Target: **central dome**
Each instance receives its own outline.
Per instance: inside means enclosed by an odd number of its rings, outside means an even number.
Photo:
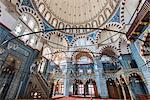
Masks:
[[[91,20],[96,18],[102,11],[107,6],[108,2],[108,0],[47,0],[44,2],[48,5],[47,6],[53,15],[57,17],[63,21],[69,23],[76,24],[80,24],[85,23]]]
[[[103,25],[107,22],[115,11],[119,4],[120,0],[34,0],[37,7],[42,16],[49,22],[49,24],[55,28],[93,28],[101,27]],[[94,30],[80,30],[80,32],[78,31],[66,31],[66,33],[86,33]]]

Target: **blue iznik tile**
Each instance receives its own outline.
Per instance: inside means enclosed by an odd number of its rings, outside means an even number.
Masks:
[[[32,4],[30,0],[23,0],[22,3],[22,5],[30,7],[33,9],[34,9]]]
[[[94,41],[96,38],[96,33],[94,32],[90,34],[89,37],[91,37]]]
[[[52,30],[53,28],[45,22],[43,22],[45,30]],[[47,32],[46,31],[46,33],[47,33]]]
[[[120,23],[120,7],[118,10],[110,21],[111,22],[116,22]]]
[[[72,42],[73,38],[73,36],[67,35],[66,34],[66,38],[67,38],[69,42]]]

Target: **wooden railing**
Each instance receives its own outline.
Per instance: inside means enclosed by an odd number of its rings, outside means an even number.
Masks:
[[[38,85],[40,85],[40,87],[44,90],[39,92],[43,92],[41,93],[41,97],[40,100],[49,100],[48,98],[49,98],[49,87],[47,81],[44,79],[44,77],[39,73],[38,72],[34,74],[34,77],[38,80],[36,82],[39,82],[37,83]],[[28,95],[22,96],[18,98],[17,100],[38,100],[33,98],[34,98]],[[38,83],[39,83],[39,84]],[[44,92],[43,91],[44,91]]]
[[[44,80],[43,76],[39,73],[37,73],[36,76],[40,84],[47,96],[49,96],[49,88],[48,83]]]
[[[137,15],[137,16],[134,21],[127,33],[127,37],[128,39],[133,37],[129,37],[133,34],[131,33],[136,31],[135,30],[140,23],[143,18],[144,16],[145,18],[145,16],[148,12],[150,8],[150,1],[148,0],[146,0],[141,9]]]

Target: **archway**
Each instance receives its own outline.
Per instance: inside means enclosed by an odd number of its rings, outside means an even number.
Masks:
[[[71,94],[76,95],[78,95],[86,97],[92,97],[90,96],[94,97],[98,97],[98,92],[97,88],[96,83],[95,81],[91,79],[87,80],[85,84],[82,84],[84,83],[80,80],[76,80],[75,78],[75,83],[73,85],[73,93]]]
[[[120,63],[119,59],[116,59],[119,57],[118,52],[116,48],[112,46],[108,46],[106,47],[105,47],[100,51],[101,55],[101,59],[103,66],[104,72],[107,72],[105,73],[110,72],[114,71],[115,72],[121,69]]]
[[[96,82],[94,80],[90,79],[86,81],[88,82],[85,83],[85,95],[90,95],[91,96],[98,97],[99,95],[98,94],[97,85],[96,87]]]
[[[119,99],[119,95],[116,84],[115,85],[115,81],[109,78],[106,83],[107,83],[107,87],[109,96],[109,98],[115,99]]]
[[[57,95],[63,95],[64,91],[64,80],[62,79],[58,80],[54,83],[54,96]]]
[[[20,39],[25,43],[29,45],[33,48],[37,48],[36,45],[37,47],[38,40],[38,36],[37,34],[27,35],[26,34],[33,32],[36,32],[40,30],[40,27],[38,22],[34,16],[28,13],[24,13],[20,16],[20,20],[22,21],[18,21],[17,24],[12,31],[13,32],[15,36],[24,35],[26,36],[21,37]]]
[[[82,81],[80,80],[75,79],[74,81],[76,82],[73,84],[73,95],[84,95],[84,85]]]
[[[146,87],[144,82],[138,74],[131,74],[131,76],[129,78],[131,89],[135,97],[137,97],[139,95],[144,94],[148,94],[148,91]]]

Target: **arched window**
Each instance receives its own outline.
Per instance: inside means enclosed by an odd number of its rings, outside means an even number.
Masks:
[[[101,61],[111,61],[111,57],[104,55],[101,57]]]
[[[86,25],[86,28],[91,28],[91,26],[88,22]],[[87,32],[91,31],[89,30],[91,29],[87,29]]]
[[[44,4],[40,4],[39,8],[39,12],[42,13],[44,13],[42,12],[46,9],[45,8]]]
[[[115,81],[109,78],[106,83],[107,83],[107,87],[109,96],[109,98],[118,99],[119,99],[119,95],[116,84],[115,85]]]
[[[84,29],[80,29],[80,33],[84,33]],[[82,24],[81,26],[80,24],[79,28],[83,28]]]
[[[51,16],[51,15],[48,11],[45,16],[45,18],[48,22],[50,20]]]
[[[60,30],[62,28],[64,28],[64,23],[60,22],[59,25]]]
[[[94,72],[94,68],[93,61],[90,54],[84,52],[80,52],[80,53],[76,55],[76,61],[77,61],[75,65],[77,69],[77,73],[78,72],[81,74],[92,74]]]
[[[101,15],[98,17],[99,23],[100,24],[102,24],[104,21],[105,20],[103,15]]]
[[[140,76],[138,74],[134,73],[132,74],[131,74],[129,78],[131,89],[133,93],[135,96],[136,97],[140,94],[148,94],[148,91],[144,82]],[[136,87],[136,88],[135,89],[135,87]]]
[[[97,28],[98,26],[97,21],[94,20],[92,23],[93,28]]]
[[[29,14],[25,13],[20,17],[20,20],[19,20],[17,25],[15,27],[13,31],[16,36],[22,35],[34,32],[39,31],[39,27],[38,24],[33,16]],[[28,35],[21,37],[21,41],[22,40],[29,45],[33,47],[35,46],[37,39],[37,35],[35,34],[31,34],[33,35]]]
[[[52,21],[52,23],[53,27],[57,27],[58,21],[55,17]]]
[[[16,35],[19,35],[21,33],[23,25],[22,24],[18,24],[15,28],[14,30]]]
[[[92,63],[91,59],[85,56],[83,56],[78,60],[78,64],[87,64]]]
[[[84,85],[83,84],[79,84],[78,87],[78,94],[83,95],[84,93]]]
[[[29,35],[27,35],[21,38],[26,42],[28,41],[29,37]],[[26,29],[23,34],[28,34],[30,31],[27,29]]]

